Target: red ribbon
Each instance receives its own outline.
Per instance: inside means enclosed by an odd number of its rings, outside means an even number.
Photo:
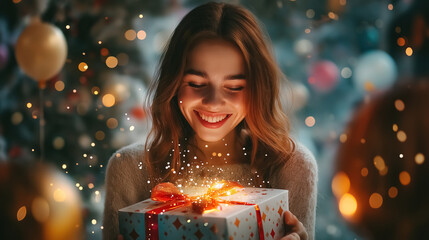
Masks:
[[[259,235],[260,240],[264,240],[264,234],[261,215],[259,207],[257,204],[237,201],[230,201],[219,199],[221,197],[231,195],[244,189],[239,183],[227,181],[222,181],[211,186],[205,194],[197,196],[190,197],[182,193],[171,183],[161,183],[155,186],[152,190],[151,199],[155,201],[169,203],[161,207],[150,210],[145,213],[145,225],[146,239],[157,240],[159,239],[158,224],[158,214],[182,207],[192,205],[193,212],[194,211],[201,214],[210,210],[221,210],[220,203],[226,204],[247,205],[255,205]]]

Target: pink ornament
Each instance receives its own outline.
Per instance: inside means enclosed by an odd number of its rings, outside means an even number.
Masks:
[[[327,92],[331,90],[335,87],[338,82],[339,78],[339,71],[337,67],[334,63],[330,61],[324,60],[325,61],[320,61],[315,63],[311,68],[310,71],[310,75],[308,79],[308,81],[313,88],[317,91],[322,92]]]

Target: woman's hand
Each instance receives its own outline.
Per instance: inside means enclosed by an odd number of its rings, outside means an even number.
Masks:
[[[305,228],[303,224],[299,221],[295,215],[294,215],[289,211],[285,211],[284,218],[285,219],[286,235],[280,240],[307,240],[308,236]]]

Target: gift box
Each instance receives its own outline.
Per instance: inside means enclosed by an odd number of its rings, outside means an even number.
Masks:
[[[267,188],[244,188],[239,191],[231,194],[229,191],[225,194],[216,197],[220,205],[202,213],[195,210],[195,205],[188,201],[181,199],[177,199],[165,202],[153,201],[154,197],[119,210],[119,223],[120,233],[127,239],[232,239],[279,239],[284,236],[284,211],[288,209],[288,191],[284,190]],[[192,201],[195,201],[195,196]]]

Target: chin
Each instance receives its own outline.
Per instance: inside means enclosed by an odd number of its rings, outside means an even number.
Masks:
[[[202,140],[206,142],[216,142],[221,140],[226,136],[215,136],[211,135],[207,136],[207,135],[202,136],[198,134],[198,137]]]

